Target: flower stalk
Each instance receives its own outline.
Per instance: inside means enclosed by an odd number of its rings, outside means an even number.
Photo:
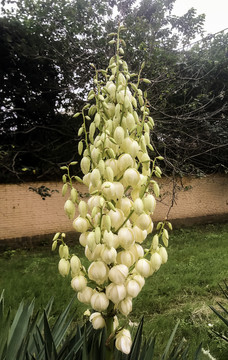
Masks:
[[[151,160],[147,150],[152,148],[150,141],[150,132],[154,125],[150,113],[146,97],[139,88],[140,82],[149,83],[148,79],[141,79],[142,65],[135,85],[133,81],[135,75],[129,72],[127,64],[124,60],[124,40],[120,38],[123,27],[119,26],[118,33],[110,34],[115,38],[109,42],[116,45],[116,55],[112,57],[106,70],[95,70],[94,87],[88,94],[88,103],[83,108],[82,112],[76,113],[75,118],[82,114],[83,124],[79,130],[79,136],[85,136],[79,143],[79,150],[82,157],[80,165],[84,177],[71,177],[69,167],[63,167],[67,172],[63,177],[63,195],[70,193],[64,208],[67,215],[73,222],[74,229],[80,233],[79,242],[84,247],[85,255],[91,264],[86,268],[75,254],[71,255],[65,242],[65,234],[57,233],[53,240],[53,251],[60,241],[59,254],[60,254],[59,271],[62,276],[72,275],[71,287],[77,292],[78,301],[89,305],[94,312],[89,316],[95,330],[106,326],[107,337],[106,346],[106,360],[114,360],[114,343],[118,350],[126,354],[130,354],[132,341],[129,330],[119,325],[118,318],[127,317],[132,310],[132,301],[141,291],[145,283],[145,279],[155,272],[167,261],[168,231],[171,227],[170,222],[159,223],[149,249],[144,250],[143,243],[147,237],[153,230],[152,216],[160,193],[159,186],[155,178],[161,178],[161,171],[157,164],[160,157]],[[90,197],[87,202],[78,198],[74,183],[75,178],[87,186]],[[76,208],[79,214],[75,218]]]

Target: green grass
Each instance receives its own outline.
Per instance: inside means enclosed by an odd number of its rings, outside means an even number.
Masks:
[[[214,336],[211,331],[211,327],[221,332],[224,328],[222,324],[210,309],[208,305],[215,305],[218,300],[226,305],[226,301],[222,295],[218,285],[224,280],[228,280],[228,224],[219,224],[176,230],[172,233],[168,250],[169,260],[158,272],[148,279],[141,293],[134,301],[133,311],[130,317],[132,322],[138,322],[143,314],[145,318],[144,332],[147,337],[151,332],[157,335],[158,348],[162,347],[165,339],[166,341],[179,318],[180,322],[176,339],[179,340],[183,337],[191,343],[191,353],[202,340],[204,349],[209,349],[212,355],[218,360],[224,360],[228,358],[228,350],[225,343]],[[12,309],[16,309],[22,298],[29,299],[36,298],[36,310],[44,307],[52,295],[55,299],[54,306],[54,315],[58,315],[74,294],[70,286],[70,278],[62,278],[58,273],[57,267],[58,263],[58,254],[51,252],[49,248],[30,251],[18,250],[14,252],[9,251],[0,255],[0,288],[5,290],[6,305],[10,305]],[[75,320],[82,319],[82,312],[87,308],[75,299]],[[82,256],[83,249],[77,246],[72,251]]]

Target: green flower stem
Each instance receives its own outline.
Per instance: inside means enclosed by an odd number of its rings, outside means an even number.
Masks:
[[[118,232],[125,224],[129,219],[133,213],[134,212],[134,208],[133,211],[132,209],[128,216],[121,225],[116,231],[115,234],[118,233]]]
[[[106,342],[106,354],[105,359],[108,360],[114,360],[114,331],[113,327],[114,313],[113,314],[114,305],[111,301],[108,308],[108,312],[106,320],[107,337]]]

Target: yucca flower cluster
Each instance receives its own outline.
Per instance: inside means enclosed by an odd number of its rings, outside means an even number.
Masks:
[[[57,233],[53,240],[53,249],[57,247],[57,242],[61,241],[59,248],[60,259],[59,266],[60,275],[66,276],[70,272],[72,277],[71,286],[77,293],[78,301],[89,305],[93,310],[90,320],[95,330],[107,326],[109,337],[114,338],[117,349],[127,354],[130,352],[132,340],[129,330],[118,327],[118,314],[126,316],[132,311],[132,301],[141,291],[145,283],[145,279],[155,272],[167,261],[168,231],[166,227],[171,227],[170,222],[158,223],[157,232],[153,237],[149,249],[143,249],[143,243],[147,237],[153,230],[152,216],[156,205],[155,198],[159,196],[159,184],[153,179],[161,177],[161,170],[156,164],[156,159],[163,160],[160,156],[152,160],[148,154],[148,149],[154,150],[150,143],[150,130],[155,126],[149,110],[146,95],[139,87],[141,81],[149,84],[150,81],[141,77],[142,65],[139,74],[130,74],[127,64],[123,59],[124,49],[124,41],[119,37],[123,27],[119,27],[118,33],[109,34],[115,38],[109,42],[116,45],[116,55],[112,57],[106,70],[95,70],[94,87],[89,93],[88,102],[75,117],[82,116],[83,122],[78,134],[83,139],[79,142],[78,150],[82,157],[80,165],[83,175],[83,179],[70,175],[69,167],[62,167],[68,171],[63,176],[63,196],[70,190],[70,195],[64,206],[65,212],[72,221],[74,229],[81,234],[79,238],[80,243],[85,249],[85,255],[90,263],[88,270],[83,266],[79,258],[75,255],[70,256],[68,247],[65,243],[65,234]],[[74,178],[87,186],[90,196],[87,202],[80,198],[73,183]],[[75,218],[76,206],[79,215]]]

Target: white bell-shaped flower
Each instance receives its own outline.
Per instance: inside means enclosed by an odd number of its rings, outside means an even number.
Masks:
[[[88,269],[88,278],[94,281],[98,284],[100,285],[104,283],[107,280],[108,276],[108,272],[109,270],[106,264],[102,261],[94,261],[96,262],[92,262]]]
[[[132,343],[131,336],[129,331],[125,329],[123,329],[117,334],[116,339],[115,345],[118,350],[126,354],[129,354],[131,350]]]
[[[124,173],[123,180],[124,178],[124,180],[128,186],[136,187],[140,179],[140,177],[139,173],[136,169],[132,168],[128,168]]]
[[[81,275],[77,275],[79,276],[75,276],[71,281],[71,285],[74,290],[78,292],[82,291],[86,286],[87,285],[87,281],[85,277]]]
[[[168,255],[166,250],[165,247],[160,247],[158,251],[158,252],[162,259],[162,264],[166,263],[168,259]]]
[[[90,304],[91,298],[94,292],[95,291],[91,288],[86,286],[82,291],[78,292],[77,297],[79,301],[86,304]]]
[[[137,296],[141,290],[141,288],[140,284],[136,281],[132,279],[128,279],[130,280],[127,280],[126,285],[127,294],[128,296],[133,298],[137,297]]]
[[[105,321],[103,317],[100,312],[94,312],[90,317],[90,319],[89,319],[92,324],[93,328],[96,329],[100,329],[104,327],[105,327]]]
[[[123,315],[128,316],[128,315],[132,310],[132,298],[128,297],[127,297],[118,304],[118,309]]]
[[[162,263],[162,257],[156,252],[152,254],[151,257],[150,262],[152,267],[156,272],[159,269]]]
[[[116,284],[123,284],[125,281],[128,275],[128,268],[126,265],[122,264],[114,266],[109,270],[108,278],[109,276],[110,281]]]
[[[70,270],[70,262],[67,260],[63,258],[61,259],[60,260],[58,264],[58,269],[60,274],[64,277],[68,275]]]
[[[123,264],[127,266],[128,268],[134,264],[136,259],[135,260],[135,256],[131,251],[125,250],[124,251],[120,251],[117,255],[117,259],[116,259],[118,264]]]
[[[100,254],[101,258],[105,263],[109,265],[115,262],[116,261],[117,253],[116,249],[113,247],[109,248],[111,247],[104,246],[104,247],[101,252]]]
[[[99,292],[95,291],[91,297],[91,300],[90,300],[92,308],[97,311],[101,312],[106,310],[107,309],[109,304],[109,300],[104,292]]]
[[[83,233],[87,231],[89,227],[89,223],[88,220],[79,216],[79,217],[76,218],[73,223],[73,226],[76,231],[79,232]]]
[[[150,276],[151,268],[151,262],[150,262],[146,259],[139,259],[135,265],[135,268],[138,273],[144,277],[146,277]]]
[[[134,243],[135,242],[134,233],[132,229],[126,227],[122,227],[118,232],[118,236],[120,244],[124,249],[129,249]]]
[[[117,304],[126,297],[126,289],[124,285],[122,284],[118,284],[110,283],[106,288],[106,294],[107,298],[113,302],[115,304]]]

